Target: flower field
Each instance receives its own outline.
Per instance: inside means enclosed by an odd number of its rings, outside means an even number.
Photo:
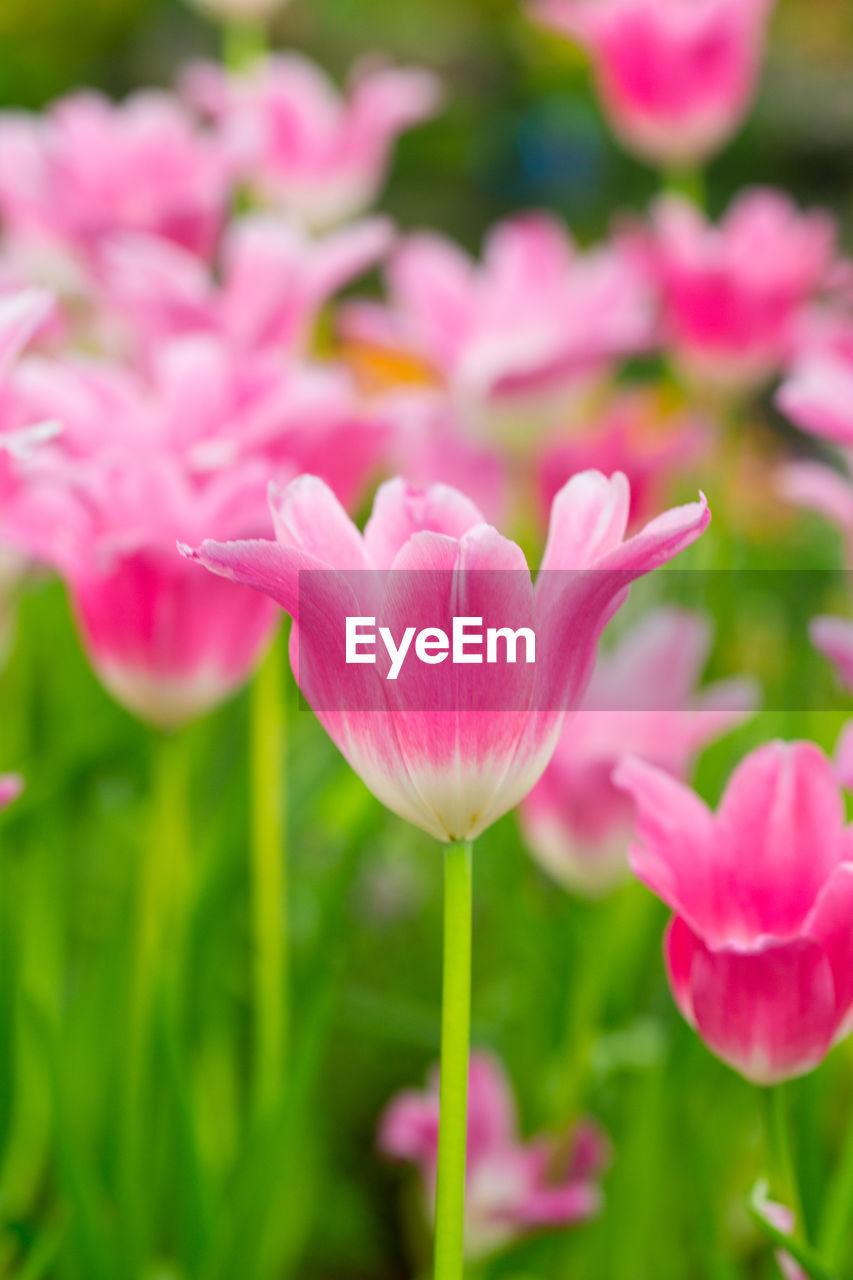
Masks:
[[[50,0],[42,13],[11,0],[0,15],[0,1280],[838,1280],[853,1276],[853,326],[852,22],[837,3],[794,0],[316,0]]]

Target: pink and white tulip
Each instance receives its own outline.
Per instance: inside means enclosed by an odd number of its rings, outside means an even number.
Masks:
[[[548,543],[535,589],[522,550],[488,525],[470,499],[442,485],[416,492],[399,479],[382,485],[362,536],[328,488],[313,476],[303,476],[271,497],[276,540],[226,544],[208,541],[188,554],[214,572],[268,594],[294,618],[290,657],[302,692],[353,769],[388,808],[441,841],[472,840],[523,798],[541,775],[556,745],[565,710],[577,705],[591,674],[600,630],[624,600],[629,582],[671,559],[700,536],[710,517],[705,501],[672,510],[625,542],[630,496],[626,478],[590,472],[574,477],[554,499]],[[375,615],[397,637],[410,626],[440,628],[450,635],[454,616],[480,618],[485,627],[528,626],[536,632],[537,661],[443,667],[416,661],[391,682],[381,657],[375,665],[350,665],[345,658],[345,618]]]
[[[439,101],[438,82],[427,72],[414,69],[363,66],[353,77],[344,97],[320,68],[299,54],[274,55],[240,77],[230,78],[212,63],[193,67],[185,82],[188,98],[212,117],[221,131],[224,147],[242,180],[267,204],[312,228],[327,228],[357,216],[372,205],[386,177],[394,144],[402,132],[435,114]]]
[[[754,1083],[768,1085],[812,1071],[853,1025],[853,837],[845,822],[842,792],[833,765],[814,744],[773,742],[750,753],[733,774],[715,815],[694,792],[662,770],[633,758],[622,761],[613,778],[637,803],[636,838],[629,855],[632,870],[674,913],[666,934],[665,954],[670,985],[680,1012],[716,1055]]]
[[[465,1253],[470,1260],[483,1257],[532,1232],[577,1224],[597,1215],[603,1202],[599,1181],[609,1162],[609,1143],[595,1123],[584,1121],[562,1140],[542,1136],[524,1143],[519,1135],[518,1119],[509,1081],[502,1066],[490,1055],[475,1051],[470,1060],[466,1188]],[[431,1217],[434,1207],[439,1119],[438,1068],[432,1072],[426,1091],[404,1091],[390,1102],[380,1122],[379,1149],[388,1157],[413,1163],[419,1170],[425,1204]]]
[[[753,390],[777,375],[796,352],[798,330],[806,309],[828,285],[835,251],[835,226],[830,216],[821,212],[800,213],[787,197],[770,189],[754,189],[738,197],[718,226],[711,225],[690,202],[669,196],[657,201],[653,215],[655,234],[650,256],[652,270],[662,292],[664,336],[682,367],[697,381],[729,392]]]
[[[647,160],[665,167],[685,168],[702,164],[736,132],[751,106],[760,72],[767,27],[774,0],[533,0],[532,15],[545,26],[585,46],[592,58],[599,95],[612,127],[625,145]]]
[[[711,644],[711,628],[702,616],[671,608],[657,608],[628,630],[611,651],[602,655],[578,712],[568,722],[551,761],[538,783],[519,807],[522,830],[531,853],[548,872],[569,888],[594,895],[610,891],[626,874],[628,848],[633,830],[633,806],[629,796],[613,782],[613,771],[624,755],[638,757],[681,779],[686,776],[693,761],[706,745],[741,722],[758,701],[758,690],[747,680],[724,680],[700,690],[698,686]]]
[[[177,100],[164,92],[140,92],[118,105],[93,92],[81,92],[59,101],[43,117],[12,112],[0,116],[0,210],[7,230],[21,244],[56,246],[74,259],[91,262],[104,237],[124,230],[157,234],[199,255],[209,255],[226,212],[230,174],[216,140],[199,129]]]
[[[562,223],[546,214],[531,214],[508,220],[490,231],[480,262],[475,262],[451,241],[432,233],[414,234],[401,244],[388,269],[390,300],[388,307],[359,303],[341,310],[346,335],[381,349],[406,353],[426,363],[450,397],[458,418],[472,433],[492,435],[498,427],[506,439],[523,449],[533,433],[560,427],[578,391],[620,359],[647,349],[653,337],[653,299],[644,274],[620,248],[603,248],[581,255]]]

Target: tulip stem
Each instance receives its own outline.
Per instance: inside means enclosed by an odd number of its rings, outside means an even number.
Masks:
[[[763,1095],[770,1182],[772,1190],[794,1214],[797,1234],[804,1240],[806,1239],[806,1226],[791,1142],[787,1091],[782,1084],[762,1090]]]
[[[699,209],[704,209],[706,200],[705,178],[701,169],[682,168],[669,171],[664,177],[664,189],[667,194],[678,196],[691,202]]]
[[[467,1137],[467,1105],[470,1021],[472,907],[472,842],[457,842],[446,845],[444,876],[444,919],[439,1138],[436,1191],[434,1280],[463,1280],[465,1182]]]
[[[223,32],[223,51],[226,68],[233,74],[239,74],[249,69],[265,55],[268,45],[266,29],[261,22],[233,19],[225,25]]]
[[[282,640],[278,638],[256,674],[251,690],[251,911],[253,947],[252,976],[255,1039],[254,1056],[253,1107],[256,1118],[268,1115],[280,1098],[284,1086],[289,1035],[289,981],[287,917],[286,770],[287,725]]]
[[[184,942],[183,914],[190,881],[188,799],[189,760],[186,736],[182,733],[157,733],[153,738],[147,841],[139,853],[135,888],[128,1018],[127,1058],[122,1111],[122,1169],[128,1220],[126,1226],[131,1256],[140,1248],[140,1232],[138,1186],[143,1174],[144,1117],[148,1114],[147,1096],[151,1081],[151,1040],[156,1002],[167,990],[176,1014],[182,1004],[182,957]]]

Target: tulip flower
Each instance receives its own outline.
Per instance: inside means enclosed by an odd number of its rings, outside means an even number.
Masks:
[[[166,93],[139,92],[117,106],[95,92],[81,92],[63,99],[42,116],[6,112],[0,118],[0,213],[9,232],[21,242],[57,246],[75,260],[92,261],[104,237],[120,230],[158,234],[196,254],[209,254],[224,217],[229,193],[229,172],[216,140],[199,130],[179,102]]]
[[[748,680],[722,680],[701,691],[697,688],[711,642],[711,628],[702,616],[671,608],[660,608],[649,613],[624,634],[614,649],[602,655],[578,713],[568,721],[549,766],[519,808],[522,830],[531,853],[549,873],[569,888],[595,895],[609,891],[627,872],[627,851],[634,825],[632,800],[612,780],[613,770],[624,755],[636,756],[679,778],[685,777],[693,759],[707,744],[739,723],[757,702],[758,692]]]
[[[665,953],[670,986],[681,1013],[716,1055],[755,1084],[770,1085],[811,1071],[853,1026],[853,849],[837,776],[831,763],[814,744],[773,742],[752,752],[733,773],[715,816],[694,792],[662,770],[633,758],[622,761],[613,778],[637,803],[636,838],[629,855],[632,870],[674,913],[666,934]]]
[[[750,109],[760,70],[772,0],[534,0],[530,12],[543,25],[582,44],[591,55],[600,99],[613,129],[627,147],[655,164],[671,168],[691,168],[704,162],[734,134]]]
[[[243,76],[230,78],[212,63],[194,67],[186,79],[187,98],[212,116],[221,133],[224,148],[244,182],[266,204],[315,229],[326,228],[356,217],[372,204],[385,179],[393,146],[399,134],[435,114],[439,99],[437,82],[423,70],[365,67],[353,77],[346,96],[342,96],[321,69],[299,54],[276,55],[251,67]]]
[[[772,190],[755,189],[738,197],[719,226],[712,226],[691,203],[670,196],[659,200],[653,212],[655,238],[651,250],[651,265],[663,294],[664,334],[682,368],[697,381],[729,391],[752,390],[777,375],[795,352],[798,328],[806,309],[828,285],[834,256],[835,230],[832,219],[822,212],[799,213],[787,197]]]
[[[704,501],[674,510],[623,543],[630,496],[626,478],[590,472],[574,477],[555,498],[542,576],[534,591],[522,551],[486,524],[472,501],[441,485],[419,493],[398,480],[382,486],[363,537],[328,488],[314,477],[304,476],[271,498],[277,542],[205,543],[191,555],[214,572],[267,593],[294,618],[292,656],[301,688],[334,741],[371,790],[391,809],[442,841],[472,840],[519,801],[538,778],[552,752],[562,712],[577,701],[589,676],[599,633],[631,580],[664,563],[697,538],[710,519]],[[463,566],[465,572],[454,588],[454,612],[514,624],[535,621],[539,652],[534,675],[521,662],[498,673],[483,665],[468,666],[441,690],[435,681],[427,694],[418,678],[399,682],[391,692],[379,667],[351,667],[344,660],[344,616],[369,616],[373,591],[388,586],[382,607],[392,629],[428,618],[437,627],[447,622],[450,600],[440,596]],[[327,570],[314,581],[305,580],[300,604],[299,569]]]
[[[195,255],[163,238],[139,235],[116,236],[104,248],[101,281],[109,301],[155,349],[174,337],[202,333],[217,334],[233,351],[250,352],[269,350],[307,355],[319,315],[334,293],[375,264],[391,244],[392,230],[386,219],[373,218],[318,239],[309,238],[299,227],[281,218],[254,216],[233,222],[223,238],[220,266],[215,272]]]
[[[533,431],[548,431],[561,424],[577,392],[616,361],[650,347],[653,331],[652,295],[644,275],[621,249],[604,248],[580,255],[562,223],[542,213],[512,218],[491,230],[478,264],[450,241],[429,232],[410,236],[392,257],[388,272],[390,303],[385,307],[360,302],[341,309],[345,337],[387,352],[402,352],[426,365],[436,382],[446,388],[458,418],[473,434],[492,435],[499,428],[507,441],[525,445]]]
[[[563,1140],[545,1136],[522,1142],[509,1080],[501,1064],[489,1054],[477,1052],[471,1056],[468,1087],[469,1099],[466,1188],[465,1255],[475,1261],[534,1231],[577,1224],[598,1214],[601,1206],[600,1176],[609,1162],[609,1143],[593,1122],[583,1121]],[[404,1091],[391,1100],[381,1119],[378,1139],[380,1150],[389,1158],[413,1163],[419,1170],[425,1204],[431,1217],[434,1208],[439,1122],[439,1072],[434,1069],[426,1091]]]

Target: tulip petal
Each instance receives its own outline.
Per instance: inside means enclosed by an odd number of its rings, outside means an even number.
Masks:
[[[768,941],[753,951],[709,951],[698,939],[691,967],[692,1000],[698,1032],[716,1054],[756,1084],[767,1085],[808,1072],[820,1062],[829,1049],[837,1026],[835,990],[830,966],[822,947],[811,939],[798,939],[781,945]]]
[[[709,809],[693,791],[664,771],[635,758],[625,757],[613,773],[613,782],[632,796],[636,805],[636,840],[629,850],[629,863],[635,875],[698,933],[704,936],[724,936],[726,923],[714,879],[714,823]]]
[[[423,490],[417,490],[399,478],[385,482],[377,491],[372,513],[365,526],[364,541],[371,563],[380,568],[390,568],[396,556],[410,538],[419,532],[430,531],[457,539],[484,522],[482,514],[471,500],[450,486],[438,484]]]
[[[843,856],[843,814],[838,785],[832,765],[814,743],[773,743],[760,747],[742,762],[730,779],[718,811],[717,832],[720,880],[739,898],[738,912],[743,926],[742,941],[766,934],[780,940],[795,935],[801,928],[826,880]]]

